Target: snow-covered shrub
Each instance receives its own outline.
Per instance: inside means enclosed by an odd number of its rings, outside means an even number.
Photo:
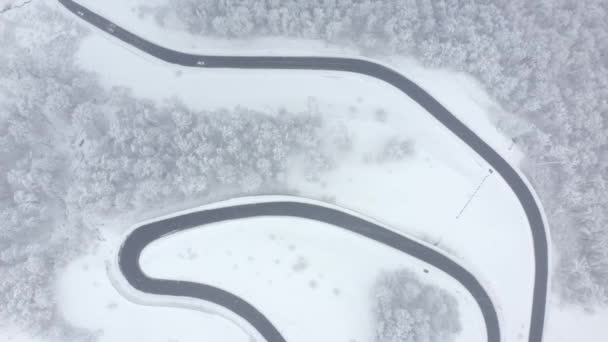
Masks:
[[[404,159],[410,156],[414,153],[414,141],[410,139],[398,137],[392,137],[386,141],[383,145],[381,150],[375,159],[379,162],[384,162],[399,161]]]
[[[376,281],[372,293],[374,306],[375,342],[444,342],[452,340],[455,334],[461,330],[460,320],[457,300],[447,292],[433,285],[425,284],[412,272],[404,269],[382,272]]]

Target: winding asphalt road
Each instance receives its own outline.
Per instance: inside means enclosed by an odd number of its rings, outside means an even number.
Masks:
[[[277,69],[324,70],[350,72],[367,75],[384,81],[397,88],[416,102],[477,153],[506,181],[518,199],[526,215],[533,239],[535,263],[535,273],[529,342],[541,342],[544,328],[548,275],[548,243],[542,215],[533,195],[519,175],[501,156],[429,94],[413,82],[392,69],[377,63],[354,58],[308,57],[222,56],[211,56],[183,53],[157,45],[137,36],[71,0],[57,0],[66,8],[89,23],[125,42],[163,61],[184,66],[208,68]],[[138,259],[142,249],[154,239],[181,230],[208,223],[237,218],[266,215],[303,217],[326,222],[351,230],[413,255],[443,270],[462,283],[476,299],[483,313],[487,330],[488,342],[500,342],[499,324],[495,310],[487,294],[473,275],[446,257],[411,240],[368,222],[338,211],[302,203],[278,202],[270,204],[255,204],[203,211],[148,224],[137,229],[127,239],[120,253],[120,266],[123,273],[132,286],[144,292],[200,298],[227,307],[247,320],[270,342],[283,342],[283,338],[274,326],[255,308],[243,300],[223,290],[202,284],[155,279],[147,277],[140,269]]]
[[[146,293],[190,297],[202,299],[229,309],[244,318],[269,342],[285,342],[284,338],[268,319],[254,307],[243,299],[221,289],[208,285],[184,281],[167,280],[148,277],[141,269],[139,261],[143,249],[157,239],[178,232],[218,222],[245,218],[275,216],[302,218],[327,223],[358,234],[391,247],[425,262],[450,275],[464,286],[473,296],[480,308],[485,321],[488,341],[500,342],[500,332],[496,312],[490,298],[476,278],[469,272],[454,261],[439,252],[377,224],[339,210],[313,204],[293,201],[276,201],[247,204],[203,210],[149,223],[138,227],[127,237],[120,249],[118,261],[121,271],[131,286]]]

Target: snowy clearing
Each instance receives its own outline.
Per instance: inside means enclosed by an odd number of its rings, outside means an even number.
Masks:
[[[57,284],[61,303],[60,307],[63,315],[78,328],[84,328],[99,332],[99,342],[132,341],[154,341],[158,342],[177,341],[182,342],[206,340],[211,341],[225,341],[244,342],[249,341],[249,336],[231,322],[222,317],[194,311],[190,309],[174,307],[145,306],[129,301],[124,293],[120,293],[112,280],[107,268],[108,263],[115,255],[116,251],[111,247],[120,243],[119,235],[107,234],[106,243],[94,253],[73,261],[61,277]]]
[[[554,342],[571,342],[575,341],[598,342],[604,342],[608,333],[608,327],[605,322],[608,322],[608,310],[606,309],[587,312],[582,309],[566,305],[559,305],[559,299],[552,296],[548,302],[548,311],[546,327],[547,334],[544,340]],[[573,329],[573,325],[576,325],[576,329]]]
[[[142,254],[142,267],[149,276],[165,279],[186,280],[213,285],[234,293],[248,301],[265,314],[282,332],[288,341],[332,340],[372,341],[371,311],[372,301],[370,292],[374,281],[381,270],[404,268],[415,272],[422,280],[447,290],[458,299],[463,329],[456,341],[485,341],[483,319],[476,303],[466,290],[448,275],[414,258],[379,243],[340,228],[320,222],[288,217],[262,217],[221,222],[171,235],[151,243]],[[202,207],[195,210],[261,201],[300,200],[296,198],[277,196],[261,198],[242,198]],[[304,201],[309,203],[320,204],[314,201]]]

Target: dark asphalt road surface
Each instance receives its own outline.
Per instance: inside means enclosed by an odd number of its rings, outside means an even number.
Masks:
[[[350,72],[367,75],[384,81],[397,88],[416,102],[484,159],[508,184],[518,199],[526,215],[533,238],[535,265],[535,274],[529,342],[541,342],[544,327],[548,274],[548,244],[544,224],[540,210],[530,190],[518,174],[501,156],[429,94],[413,82],[392,69],[373,62],[351,58],[311,57],[221,56],[209,56],[184,53],[165,48],[141,38],[71,0],[57,0],[66,8],[89,23],[125,42],[163,61],[184,66],[210,68],[273,69],[323,70]],[[164,284],[165,293],[198,298],[213,301],[211,297],[217,296],[219,304],[232,309],[251,323],[271,342],[284,341],[274,327],[254,308],[242,300],[221,290],[200,284],[182,284],[180,294],[173,290],[171,281],[146,278],[142,273],[136,276],[124,273],[128,280],[133,281],[135,287],[145,292],[158,293],[160,283]],[[446,258],[426,261],[460,280],[477,300],[484,314],[489,342],[500,342],[499,326],[495,310],[485,292],[472,275],[464,271],[469,276],[458,275],[463,269]],[[401,241],[404,237],[380,232],[387,236],[381,242],[392,246],[391,238]],[[173,226],[165,227],[154,223],[154,227],[166,233],[174,230]],[[166,224],[189,223],[181,219],[177,219]],[[125,271],[136,272],[138,268],[131,265]],[[230,212],[234,217],[243,216],[235,211]],[[284,212],[279,211],[274,215],[285,216]],[[202,223],[210,218],[200,217]],[[293,216],[301,216],[296,209]],[[251,210],[241,206],[240,210]],[[136,262],[137,258],[125,262]],[[319,212],[312,216],[319,217]],[[454,273],[449,269],[454,266]],[[349,229],[341,224],[336,225]]]

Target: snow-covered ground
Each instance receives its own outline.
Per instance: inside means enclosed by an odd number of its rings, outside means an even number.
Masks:
[[[290,187],[303,196],[315,198],[332,197],[336,203],[387,223],[403,232],[437,244],[475,274],[489,291],[498,309],[506,340],[514,341],[528,333],[534,267],[530,231],[518,202],[506,184],[495,173],[491,175],[485,162],[416,104],[397,90],[375,79],[354,74],[320,71],[261,71],[192,69],[169,65],[148,56],[94,29],[79,51],[79,61],[83,68],[100,72],[101,81],[107,86],[117,85],[131,87],[136,95],[156,100],[177,97],[193,108],[207,109],[240,106],[262,110],[272,115],[282,106],[294,112],[308,108],[311,98],[315,98],[329,128],[345,125],[353,144],[353,152],[343,156],[336,168],[321,176],[321,182],[307,182],[295,162],[288,176]],[[519,155],[508,137],[503,136],[490,121],[488,114],[497,108],[474,81],[464,75],[443,70],[425,70],[412,61],[395,57],[385,62],[420,84],[512,162],[519,161]],[[311,41],[257,40],[249,43],[206,40],[159,28],[150,20],[138,20],[135,12],[129,10],[134,1],[82,1],[101,14],[139,34],[163,45],[181,50],[207,53],[340,55],[352,52]],[[369,161],[371,155],[377,154],[385,142],[394,137],[412,138],[415,143],[414,155],[399,161],[379,163]],[[86,311],[66,311],[66,317],[88,327],[104,328],[103,324],[99,320],[79,321],[87,317]],[[260,264],[250,271],[260,272],[260,279],[281,279],[281,268]],[[211,276],[206,282],[237,283],[243,273],[232,272]],[[311,260],[322,260],[323,252],[311,245],[306,256]],[[265,233],[258,236],[252,232],[252,239],[266,246],[272,246]],[[289,285],[319,295],[323,282],[313,292],[304,282]],[[467,200],[485,178],[484,183],[468,207],[459,215]],[[268,295],[275,287],[260,287],[261,296]],[[328,238],[331,230],[311,224]],[[386,120],[378,120],[379,109],[386,111]],[[106,320],[121,320],[120,315],[107,315]],[[116,301],[120,300],[118,293],[107,290],[108,295],[113,293]],[[204,327],[214,329],[210,320]],[[65,293],[76,293],[76,287]],[[239,226],[233,224],[230,229],[236,230]],[[197,317],[204,314],[191,313]]]
[[[44,342],[40,338],[32,337],[28,332],[16,329],[13,327],[0,326],[0,340],[10,342]]]
[[[71,323],[80,328],[84,328],[100,333],[99,342],[136,341],[165,342],[170,341],[186,342],[191,341],[224,341],[245,342],[249,341],[249,336],[227,319],[218,316],[198,312],[184,308],[172,307],[144,306],[130,301],[123,293],[119,293],[107,269],[109,260],[116,257],[114,246],[120,243],[120,235],[110,233],[105,236],[108,243],[102,245],[96,252],[73,261],[59,280],[57,286],[61,303],[61,312]]]
[[[557,298],[553,298],[548,303],[548,312],[546,324],[546,334],[545,341],[554,342],[575,342],[579,341],[592,342],[605,342],[608,335],[608,309],[599,310],[592,312],[586,312],[579,308],[560,306]]]

